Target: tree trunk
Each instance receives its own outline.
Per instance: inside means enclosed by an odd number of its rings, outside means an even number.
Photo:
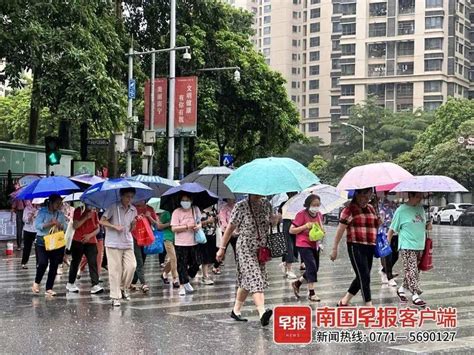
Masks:
[[[39,122],[40,106],[40,92],[38,82],[40,75],[40,70],[33,70],[33,78],[31,99],[30,106],[29,127],[28,144],[33,145],[37,145],[37,134]]]
[[[188,172],[190,173],[194,171],[195,171],[195,160],[194,162],[195,156],[195,137],[190,137],[188,141]]]
[[[58,137],[60,142],[60,147],[64,149],[71,149],[70,143],[71,139],[71,131],[70,126],[71,128],[71,123],[65,119],[61,119],[59,123],[58,133]]]
[[[110,136],[109,146],[108,153],[108,161],[109,177],[112,178],[117,176],[118,165],[117,158],[117,154],[115,151],[115,137],[114,133],[111,133]]]
[[[80,150],[81,160],[87,160],[88,156],[87,142],[88,138],[88,125],[87,121],[85,121],[81,124],[80,129]]]

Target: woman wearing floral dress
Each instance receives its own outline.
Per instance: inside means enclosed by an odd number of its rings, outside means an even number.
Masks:
[[[258,248],[266,246],[267,239],[267,234],[270,228],[272,221],[272,209],[270,203],[261,196],[257,195],[249,195],[248,199],[243,200],[236,204],[232,212],[230,223],[225,232],[216,257],[219,262],[224,259],[226,247],[235,229],[238,228],[240,233],[237,243],[236,264],[237,262],[237,284],[238,288],[234,307],[231,313],[231,317],[237,321],[248,321],[241,316],[241,309],[249,293],[252,294],[253,300],[258,311],[262,327],[268,325],[273,312],[271,309],[265,309],[264,300],[264,290],[267,286],[267,275],[264,263],[259,263],[258,256]]]
[[[216,245],[216,228],[217,214],[214,208],[212,207],[203,210],[201,216],[201,220],[202,228],[206,236],[207,242],[204,244],[199,244],[198,247],[201,255],[202,263],[202,283],[206,285],[213,285],[214,283],[209,274],[211,273],[212,265],[216,262],[216,258],[215,260],[217,250]]]

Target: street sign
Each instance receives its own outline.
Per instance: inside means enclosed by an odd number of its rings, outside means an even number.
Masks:
[[[222,162],[224,166],[228,167],[232,165],[234,161],[234,159],[233,155],[229,154],[224,154],[223,156],[223,160]]]
[[[97,138],[99,139],[88,139],[87,144],[89,146],[108,146],[109,144],[109,139],[101,138]]]
[[[129,81],[128,90],[128,99],[135,99],[136,95],[136,83],[134,79],[130,79]]]

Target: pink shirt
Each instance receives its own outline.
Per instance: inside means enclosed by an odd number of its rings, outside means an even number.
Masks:
[[[308,223],[315,223],[313,222],[319,223],[322,227],[322,215],[318,212],[314,218],[305,210],[299,211],[292,223],[292,225],[296,227],[300,227]],[[296,246],[298,247],[313,248],[317,249],[319,247],[318,242],[314,242],[309,240],[309,231],[310,230],[306,229],[300,233],[296,235]]]
[[[171,219],[171,227],[175,227],[179,226],[190,225],[200,223],[201,219],[201,214],[198,208],[193,206],[194,212],[194,221],[193,218],[193,213],[191,209],[187,210],[182,208],[178,208],[173,211]],[[175,245],[180,246],[193,246],[197,244],[194,237],[194,231],[190,230],[182,232],[175,232]]]

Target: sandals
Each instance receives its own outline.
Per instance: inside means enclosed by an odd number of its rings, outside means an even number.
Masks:
[[[39,284],[33,283],[33,284],[31,288],[32,292],[36,294],[38,294],[40,292],[40,288]]]
[[[414,306],[420,307],[424,308],[426,306],[426,302],[421,299],[421,298],[418,297],[412,300]]]
[[[149,292],[150,289],[148,285],[144,284],[141,288],[143,293],[145,293]]]
[[[398,290],[397,289],[397,294],[401,303],[407,303],[408,301],[407,297],[406,296],[405,292],[401,292]]]
[[[336,307],[347,307],[350,305],[348,304],[343,304],[341,300],[336,304]]]
[[[179,282],[175,281],[177,282],[173,282],[173,288],[174,288],[178,289],[180,286]]]
[[[296,283],[296,281],[295,281],[291,283],[293,290],[293,291],[297,299],[298,298],[299,300],[300,296],[299,294],[300,288]]]
[[[221,272],[220,268],[213,268],[212,271],[214,274],[219,275],[221,274]]]
[[[47,296],[53,297],[57,295],[57,293],[52,290],[47,290],[45,293],[46,297]]]
[[[163,275],[162,273],[161,278],[164,284],[168,285],[170,283],[167,277],[166,279]]]

